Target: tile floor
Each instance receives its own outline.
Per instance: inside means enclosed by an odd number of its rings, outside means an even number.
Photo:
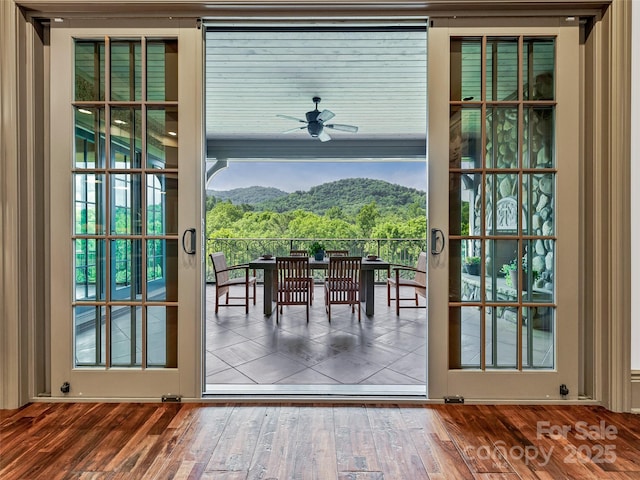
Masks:
[[[214,285],[207,285],[206,335],[206,357],[205,362],[207,391],[220,391],[212,386],[267,385],[308,385],[395,386],[422,387],[426,384],[426,309],[402,309],[399,317],[386,303],[386,286],[376,285],[375,302],[375,315],[370,317],[363,314],[361,323],[347,305],[337,305],[332,310],[332,323],[328,322],[323,303],[324,293],[320,285],[316,285],[314,305],[310,309],[310,320],[307,324],[304,306],[285,306],[278,325],[274,314],[266,318],[262,312],[262,290],[259,284],[256,306],[251,306],[248,316],[240,307],[223,308],[215,315]],[[493,362],[501,368],[515,365],[517,327],[514,323],[499,317],[495,326],[495,345],[492,345],[491,319],[489,315],[486,320],[486,340],[487,364]],[[465,307],[462,313],[462,361],[468,366],[479,365],[481,310],[476,307]],[[537,366],[551,367],[553,360],[553,336],[550,331],[531,330],[532,362]],[[524,357],[527,352],[527,331],[523,329]],[[401,296],[407,296],[412,293],[408,290]]]
[[[246,315],[243,308],[222,308],[215,314],[214,285],[207,285],[206,338],[206,384],[295,385],[424,385],[426,380],[426,309],[402,309],[399,318],[386,303],[386,286],[376,286],[375,315],[370,317],[363,314],[361,322],[347,305],[339,305],[332,307],[332,322],[328,322],[323,303],[324,293],[320,285],[316,285],[313,305],[310,309],[310,318],[307,324],[304,306],[286,306],[277,324],[274,313],[270,318],[262,314],[262,293],[259,285],[256,307],[250,306],[250,313]]]

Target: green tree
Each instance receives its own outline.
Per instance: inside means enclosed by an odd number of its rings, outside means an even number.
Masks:
[[[371,234],[376,223],[376,221],[379,215],[379,212],[375,201],[373,201],[367,205],[363,206],[358,213],[356,217],[356,224],[359,229],[361,233],[365,237],[369,237]]]

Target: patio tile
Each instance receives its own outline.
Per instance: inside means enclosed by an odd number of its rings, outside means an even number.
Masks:
[[[397,361],[408,354],[407,352],[385,344],[373,341],[362,345],[350,352],[363,359],[382,366],[387,366]]]
[[[375,343],[381,343],[409,352],[417,348],[421,345],[425,343],[426,339],[422,336],[417,336],[397,331],[392,331],[377,338]]]
[[[309,367],[317,364],[340,353],[340,350],[333,348],[325,343],[321,343],[301,337],[299,341],[280,345],[278,352],[290,357],[294,360],[303,364]]]
[[[216,350],[214,355],[233,367],[264,357],[274,352],[274,350],[265,346],[249,340]]]
[[[409,353],[395,362],[389,365],[388,369],[396,372],[411,378],[416,382],[422,384],[426,382],[426,358],[414,353]]]
[[[361,358],[348,352],[343,352],[314,366],[313,369],[336,380],[337,381],[344,384],[358,384],[383,368],[382,366]]]
[[[217,332],[206,332],[206,347],[208,351],[214,352],[219,349],[235,344],[246,341],[247,338],[234,332],[229,330]]]
[[[206,353],[205,363],[206,373],[205,377],[219,373],[232,367],[224,361],[217,357],[213,354],[209,352]]]
[[[274,353],[261,358],[238,366],[237,370],[253,380],[255,382],[261,384],[273,384],[281,380],[305,369],[305,365],[294,361],[288,357],[278,353]]]
[[[420,381],[387,368],[385,368],[362,381],[361,384],[374,385],[424,385],[425,381]]]
[[[310,368],[306,369],[278,381],[277,384],[306,385],[304,384],[314,385],[335,384],[339,384],[341,383]]]
[[[207,385],[214,384],[256,384],[253,380],[243,374],[234,368],[230,368],[214,374],[206,376],[205,380]]]

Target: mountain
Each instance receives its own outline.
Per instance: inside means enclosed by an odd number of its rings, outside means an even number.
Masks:
[[[378,208],[382,211],[410,205],[416,203],[424,208],[426,204],[426,196],[425,192],[380,180],[361,178],[350,178],[327,183],[313,187],[308,191],[297,191],[284,196],[267,200],[255,206],[257,210],[271,210],[277,212],[283,212],[298,209],[307,210],[322,215],[331,207],[339,207],[347,214],[356,214],[361,207],[375,201]]]
[[[218,200],[224,201],[229,200],[236,205],[245,204],[254,205],[288,195],[287,192],[271,187],[254,186],[250,187],[239,188],[223,191],[207,190],[207,196],[213,196]]]

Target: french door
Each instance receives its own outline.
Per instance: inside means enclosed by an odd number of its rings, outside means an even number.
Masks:
[[[115,28],[74,28],[72,24],[52,28],[51,47],[55,64],[51,66],[51,232],[52,252],[51,265],[52,359],[52,395],[76,398],[159,398],[164,395],[194,397],[200,393],[199,368],[200,283],[202,263],[200,232],[202,201],[199,191],[189,185],[200,185],[202,167],[201,98],[201,35],[194,25],[182,29],[178,23],[160,29],[128,28],[121,23]]]
[[[435,26],[429,30],[429,219],[432,235],[429,269],[429,395],[432,399],[461,396],[468,399],[551,400],[578,398],[579,170],[579,62],[577,21],[564,19],[540,20],[540,27],[522,23],[494,28],[467,26]]]

